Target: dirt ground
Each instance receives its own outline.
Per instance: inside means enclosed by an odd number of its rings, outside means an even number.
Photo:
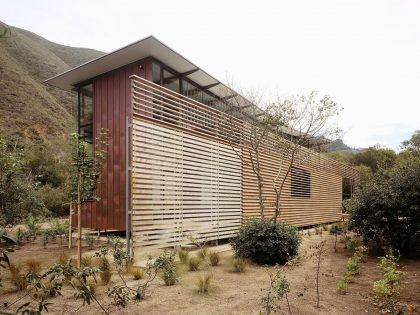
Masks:
[[[188,271],[186,266],[178,262],[179,282],[173,286],[165,286],[160,278],[157,278],[149,290],[146,300],[131,303],[124,309],[109,308],[110,313],[115,314],[249,314],[258,314],[261,309],[260,301],[269,283],[268,273],[274,268],[248,264],[245,273],[232,273],[232,253],[225,244],[212,250],[221,250],[221,265],[212,268],[213,280],[209,295],[196,294],[197,278],[201,275],[209,274],[209,270],[205,267],[195,272]],[[343,248],[343,244],[339,242],[337,254],[333,250],[334,238],[324,231],[323,235],[304,236],[300,251],[300,260],[298,264],[285,269],[285,274],[290,283],[289,300],[293,314],[379,314],[372,304],[371,294],[373,282],[382,276],[377,265],[378,261],[377,257],[369,257],[368,261],[361,266],[361,273],[350,286],[346,295],[336,293],[336,284],[345,269],[346,261],[352,254]],[[402,259],[399,263],[401,270],[405,272],[400,300],[402,305],[411,304],[415,305],[419,315],[420,303],[420,260]],[[21,249],[10,255],[11,260],[15,262],[23,262],[29,258],[42,260],[44,268],[50,266],[61,253],[70,251],[64,246],[58,244],[50,244],[45,248],[41,245],[26,244]],[[71,291],[65,289],[65,297],[55,298],[49,309],[51,314],[101,314],[100,308],[96,305],[81,307],[81,301],[73,299]],[[320,308],[316,308],[316,263],[311,254],[314,250],[310,247],[326,239],[327,252],[321,266],[320,289]],[[7,274],[1,269],[4,287],[0,289],[0,303],[15,301],[22,293],[11,292]],[[106,287],[99,286],[96,295],[103,305],[109,306],[109,300],[105,293]],[[137,263],[141,264],[145,254],[139,254]],[[135,286],[135,280],[129,280],[129,284]],[[69,252],[75,255],[75,247]],[[286,311],[286,305],[282,304],[283,310]],[[113,283],[118,280],[114,276]]]

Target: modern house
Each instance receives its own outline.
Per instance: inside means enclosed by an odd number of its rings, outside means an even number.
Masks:
[[[85,204],[82,215],[82,227],[102,230],[128,230],[134,247],[143,246],[165,247],[185,243],[190,235],[198,239],[215,240],[233,236],[246,219],[259,215],[258,183],[249,162],[242,136],[246,131],[246,123],[226,108],[225,104],[231,97],[236,102],[232,107],[252,108],[252,113],[263,114],[257,107],[181,55],[151,36],[81,65],[46,81],[47,83],[65,90],[78,92],[78,130],[87,142],[94,143],[96,133],[102,128],[108,129],[110,138],[107,157],[97,190],[98,200]],[[341,218],[341,205],[343,196],[348,196],[358,179],[358,173],[351,168],[316,152],[311,152],[308,160],[298,167],[292,168],[281,196],[282,206],[280,219],[300,227],[337,221]],[[281,162],[275,151],[268,149],[261,157],[261,167],[267,178],[273,178]],[[274,191],[268,188],[263,193],[267,213],[273,213]]]

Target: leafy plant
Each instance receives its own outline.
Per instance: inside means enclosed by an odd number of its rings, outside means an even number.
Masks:
[[[207,275],[199,277],[197,283],[198,288],[197,291],[200,294],[207,294],[209,291],[211,285],[212,279],[213,278],[211,274],[207,274]]]
[[[348,280],[344,277],[337,282],[337,283],[336,287],[338,292],[342,294],[346,294],[348,289]]]
[[[42,219],[41,217],[32,215],[30,212],[26,218],[25,223],[27,228],[32,234],[36,239],[36,235],[40,234],[40,233],[42,229],[41,227]]]
[[[173,285],[178,281],[178,277],[175,266],[175,252],[171,252],[165,251],[164,252],[156,258],[154,266],[158,269],[162,271],[162,278],[164,281],[165,285],[169,286]]]
[[[268,272],[270,281],[269,286],[267,292],[261,299],[261,304],[264,310],[262,313],[268,315],[282,310],[279,302],[284,298],[286,299],[289,314],[292,314],[287,294],[290,292],[290,285],[287,279],[282,273],[282,271],[279,265],[276,265],[273,272]]]
[[[102,257],[100,258],[99,267],[100,272],[101,270],[100,277],[104,285],[106,285],[110,283],[112,276],[111,264],[110,263],[108,258],[106,257]]]
[[[392,250],[388,250],[385,256],[380,258],[380,267],[382,270],[383,278],[374,282],[373,287],[373,294],[374,302],[381,311],[386,312],[393,314],[400,314],[401,310],[398,305],[398,301],[400,294],[401,283],[401,279],[403,275],[403,272],[397,270],[398,266],[397,263],[399,259],[399,256],[395,255]]]
[[[321,263],[326,253],[325,247],[326,241],[324,240],[317,244],[312,247],[316,250],[313,254],[315,258],[316,264],[316,291],[317,301],[316,305],[319,309],[320,305],[320,298],[319,283],[320,277]]]
[[[213,266],[217,266],[220,262],[220,254],[218,252],[210,251],[208,254],[209,260],[211,265]]]
[[[196,271],[198,270],[200,265],[202,261],[202,260],[197,257],[190,257],[188,260],[188,266],[190,271]]]
[[[285,223],[275,223],[271,220],[259,219],[255,219],[241,227],[236,237],[232,239],[231,244],[236,256],[247,258],[259,264],[274,264],[276,263],[283,264],[297,255],[299,246],[301,242],[301,238],[297,228]]]
[[[232,260],[233,271],[238,273],[242,273],[244,272],[247,265],[247,263],[244,259],[240,257],[237,257]]]

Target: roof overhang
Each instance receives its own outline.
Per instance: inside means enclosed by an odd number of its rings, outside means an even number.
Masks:
[[[230,89],[230,88],[203,70],[174,50],[153,36],[149,36],[131,44],[99,57],[67,71],[57,75],[45,81],[46,83],[67,91],[71,91],[79,84],[96,77],[129,64],[148,57],[153,57],[202,87],[207,87],[207,90],[222,98],[228,95],[238,94]],[[240,106],[249,104],[250,102],[240,96]]]

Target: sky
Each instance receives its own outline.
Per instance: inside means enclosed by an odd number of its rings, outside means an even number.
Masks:
[[[409,138],[420,125],[420,0],[385,1],[365,0],[357,1],[328,0],[222,1],[218,0],[206,1],[152,1],[104,0],[98,1],[58,0],[1,0],[0,20],[11,25],[29,30],[54,42],[70,46],[94,48],[106,52],[112,51],[149,35],[153,35],[220,80],[231,78],[245,90],[261,91],[267,98],[305,93],[315,90],[322,95],[327,94],[343,108],[337,122],[344,131],[343,140],[347,145],[357,148],[378,145],[398,149],[400,142]]]

